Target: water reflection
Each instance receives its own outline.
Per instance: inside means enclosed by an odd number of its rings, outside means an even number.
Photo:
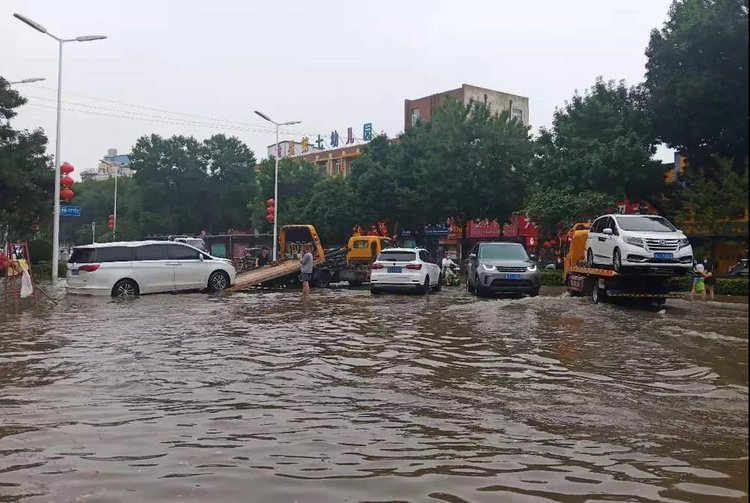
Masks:
[[[587,300],[552,296],[522,299],[477,300],[460,291],[447,289],[432,296],[371,296],[363,290],[315,291],[305,300],[299,292],[242,293],[231,297],[196,295],[145,296],[130,302],[68,297],[58,306],[40,312],[0,317],[0,500],[70,500],[321,501],[704,501],[718,497],[747,499],[747,304],[671,302],[664,310],[592,304]]]

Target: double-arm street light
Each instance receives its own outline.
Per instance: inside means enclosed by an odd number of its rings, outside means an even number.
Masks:
[[[59,165],[61,161],[60,156],[61,134],[61,100],[62,78],[62,66],[63,44],[67,42],[85,42],[97,40],[106,39],[107,37],[103,35],[89,35],[66,39],[58,37],[48,32],[47,29],[38,23],[20,14],[14,13],[13,16],[38,31],[49,36],[57,41],[59,46],[57,102],[56,135],[55,157],[54,162],[55,178],[55,187],[53,197],[54,204],[53,215],[53,245],[51,261],[52,261],[52,276],[51,280],[53,286],[57,285],[59,253],[59,234],[60,212],[60,180]]]
[[[279,147],[279,127],[292,125],[301,123],[298,121],[291,121],[280,123],[274,121],[268,116],[261,112],[256,110],[255,113],[265,120],[270,122],[275,125],[276,135],[275,171],[274,192],[273,237],[273,261],[277,261],[277,243],[278,239],[277,234],[278,218],[278,191],[279,161],[280,156]]]
[[[23,84],[37,82],[47,80],[44,78],[29,78],[25,79],[21,79],[23,80],[9,82],[10,85],[19,84]]]

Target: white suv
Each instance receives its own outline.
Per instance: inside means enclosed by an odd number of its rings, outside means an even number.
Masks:
[[[123,242],[101,243],[75,247],[68,262],[67,281],[67,292],[75,294],[106,295],[123,297],[149,293],[207,289],[211,291],[221,291],[234,283],[236,271],[228,260],[215,257],[186,244],[164,241],[143,241],[139,242]]]
[[[612,214],[599,217],[593,222],[586,241],[586,261],[590,266],[605,265],[618,272],[626,268],[631,270],[635,268],[657,270],[661,272],[671,272],[678,275],[688,273],[693,268],[693,252],[688,238],[663,217],[656,215],[618,215]]]
[[[376,294],[386,290],[410,290],[425,294],[431,289],[438,292],[442,287],[441,268],[426,250],[418,248],[389,248],[381,252],[371,267],[370,285],[372,294]]]

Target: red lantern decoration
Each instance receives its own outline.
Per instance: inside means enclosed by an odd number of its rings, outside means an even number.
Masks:
[[[73,178],[67,175],[65,175],[61,178],[60,182],[63,187],[68,187],[72,186],[75,182]]]
[[[75,194],[70,188],[64,187],[60,192],[60,198],[68,202],[72,200],[74,198]]]
[[[267,214],[266,219],[269,223],[273,223],[274,219],[274,217],[272,213],[271,214]]]
[[[60,172],[66,175],[68,175],[72,172],[73,172],[75,168],[71,164],[67,162],[63,162],[60,166]]]

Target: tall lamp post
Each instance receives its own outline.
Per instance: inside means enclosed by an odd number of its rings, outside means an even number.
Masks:
[[[261,112],[256,110],[255,113],[265,120],[270,122],[275,125],[276,139],[275,171],[274,190],[274,205],[273,240],[273,261],[277,261],[277,244],[278,208],[278,187],[279,165],[279,127],[292,125],[301,123],[298,121],[291,121],[280,123],[275,122],[268,116]]]
[[[26,78],[28,79],[24,79],[17,81],[13,81],[9,82],[10,85],[19,84],[23,84],[37,82],[47,80],[44,78]]]
[[[63,44],[67,42],[85,42],[97,40],[106,39],[107,37],[103,35],[90,35],[67,39],[61,38],[49,33],[45,27],[25,16],[15,13],[14,12],[13,16],[38,31],[49,36],[57,41],[59,46],[58,73],[56,132],[55,161],[55,187],[53,197],[54,204],[53,217],[52,269],[52,285],[56,287],[58,278],[59,244],[60,204],[60,180],[59,165],[61,161],[60,157],[61,135],[61,100],[62,78],[62,66]]]

